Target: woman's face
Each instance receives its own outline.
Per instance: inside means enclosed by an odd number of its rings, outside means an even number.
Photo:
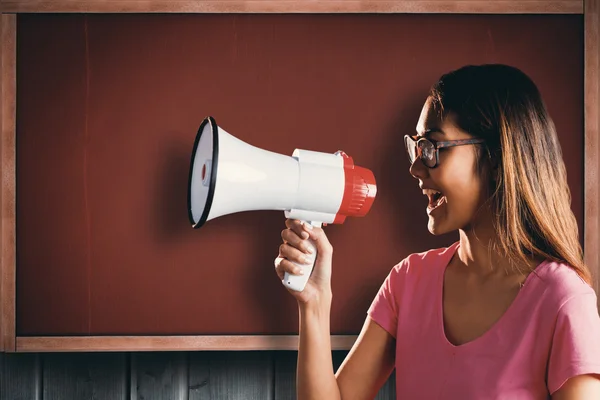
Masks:
[[[426,167],[418,157],[408,170],[419,182],[419,186],[428,200],[426,211],[429,217],[428,228],[432,234],[438,235],[461,229],[473,228],[480,225],[485,220],[489,221],[489,211],[483,209],[478,212],[489,195],[489,180],[478,169],[476,161],[477,154],[475,146],[482,145],[464,145],[439,150],[439,164],[433,169]],[[450,113],[441,121],[429,98],[423,108],[416,128],[417,134],[438,141],[447,141],[473,138],[473,136],[462,130],[454,123],[454,116]]]

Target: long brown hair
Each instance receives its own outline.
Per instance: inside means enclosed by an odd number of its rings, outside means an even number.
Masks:
[[[494,224],[498,237],[497,249],[508,256],[515,268],[522,272],[530,260],[540,257],[566,263],[577,272],[582,279],[591,285],[591,275],[583,260],[582,250],[579,242],[577,222],[571,208],[571,196],[567,181],[567,174],[554,124],[548,113],[539,91],[533,81],[519,69],[497,63],[477,66],[469,65],[443,75],[430,91],[434,106],[442,118],[452,113],[459,127],[474,136],[484,138],[487,144],[479,153],[478,164],[497,167],[490,200],[494,216]]]

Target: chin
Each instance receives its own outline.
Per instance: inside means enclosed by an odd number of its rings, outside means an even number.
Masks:
[[[436,223],[430,220],[428,224],[428,229],[431,234],[435,236],[441,235],[448,232],[448,230],[444,229],[444,228],[442,224]]]
[[[457,230],[458,228],[452,224],[447,221],[436,221],[430,217],[428,223],[428,229],[431,234],[435,236],[443,235]]]

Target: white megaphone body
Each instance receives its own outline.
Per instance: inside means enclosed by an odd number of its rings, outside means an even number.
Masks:
[[[347,216],[365,216],[370,209],[376,196],[376,183],[372,172],[365,168],[354,166],[352,158],[340,151],[334,154],[296,149],[291,157],[252,146],[234,137],[218,126],[212,117],[207,117],[202,122],[197,133],[192,153],[188,187],[188,209],[190,222],[194,228],[199,228],[210,220],[223,215],[252,210],[283,210],[286,218],[298,219],[319,227],[324,223],[342,224]],[[311,265],[297,265],[305,271],[303,275],[285,274],[283,284],[294,291],[302,291],[311,274],[316,256],[316,248],[312,242],[313,250]]]

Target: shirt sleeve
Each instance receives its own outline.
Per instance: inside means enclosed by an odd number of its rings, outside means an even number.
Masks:
[[[396,297],[398,290],[401,263],[392,269],[384,281],[367,311],[367,315],[391,335],[396,339],[398,318],[398,305]]]
[[[598,313],[596,293],[589,293],[576,295],[567,300],[559,310],[552,342],[548,367],[548,389],[551,395],[555,392],[570,378],[585,374],[600,374],[600,317]]]

